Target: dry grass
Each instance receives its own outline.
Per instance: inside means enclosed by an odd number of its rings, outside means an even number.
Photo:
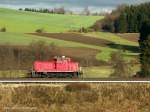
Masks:
[[[27,70],[6,70],[8,71],[4,70],[6,71],[0,71],[0,78],[24,78],[29,77],[28,72]]]
[[[10,84],[0,85],[0,112],[6,112],[6,109],[9,109],[9,112],[64,112],[149,112],[150,110],[150,84],[138,83],[120,83],[122,84],[117,83],[113,83],[85,84],[77,84],[77,87],[74,82],[74,86],[72,83],[71,85],[59,84],[53,85],[55,84],[36,84],[32,85],[14,84],[15,85]],[[78,90],[71,91],[65,90],[68,86]],[[86,90],[87,91],[83,91],[79,88],[82,88]],[[89,89],[85,89],[86,87],[91,88]]]

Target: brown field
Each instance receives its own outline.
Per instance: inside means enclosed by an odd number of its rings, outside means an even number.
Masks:
[[[97,60],[96,59],[95,57],[97,56],[95,55],[101,51],[93,49],[87,48],[74,48],[60,47],[56,48],[59,49],[60,55],[63,56],[63,55],[66,56],[70,57],[74,60],[80,62],[81,65],[84,66],[92,66],[101,65],[105,63],[103,61],[103,63]]]
[[[81,34],[71,33],[32,33],[30,34],[41,36],[45,36],[46,37],[58,39],[62,40],[71,41],[77,42],[90,45],[95,45],[104,47],[108,45],[108,44],[112,44],[112,42],[110,41],[106,41],[108,40],[94,38],[89,36],[85,36]]]
[[[139,38],[140,35],[137,33],[123,33],[121,34],[116,34],[119,36],[124,38],[125,39],[130,40],[128,41],[138,42]]]
[[[64,84],[4,84],[6,85],[2,84],[0,86],[0,112],[149,112],[150,110],[150,84],[142,83],[110,83],[88,84],[79,84],[75,83],[73,84],[69,84],[69,87]]]
[[[81,58],[82,59],[86,57],[87,59],[88,56],[94,58],[95,58],[96,54],[100,52],[100,50],[93,49],[87,48],[73,47],[60,47],[54,46],[53,50],[54,52],[58,52],[58,55],[62,55],[72,57]],[[8,45],[10,46],[4,45],[0,45],[0,49],[2,47],[3,48],[8,47],[16,49],[26,50],[28,47],[29,46],[22,46]]]
[[[93,57],[94,56],[95,57],[98,52],[99,54],[99,50],[92,49],[88,48],[71,48],[63,47],[59,47],[60,51],[62,55],[74,57],[73,56],[75,57],[84,58],[88,56],[92,56]]]
[[[61,47],[60,49],[61,55],[67,56],[70,57],[76,61],[79,61],[82,66],[91,66],[89,65],[93,66],[100,65],[100,62],[97,61],[95,57],[97,56],[95,55],[101,51],[93,49],[85,48],[69,48]]]

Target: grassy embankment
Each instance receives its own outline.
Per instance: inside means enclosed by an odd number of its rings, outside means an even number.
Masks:
[[[31,85],[25,84],[12,84],[0,85],[0,110],[1,112],[10,111],[17,112],[15,111],[27,112],[25,111],[32,112],[42,112],[40,111],[49,112],[47,111],[56,112],[149,112],[150,108],[150,101],[149,103],[150,97],[150,84],[138,83],[124,83],[120,84],[114,83],[102,83],[98,84],[75,84],[67,86],[64,84],[29,84]]]

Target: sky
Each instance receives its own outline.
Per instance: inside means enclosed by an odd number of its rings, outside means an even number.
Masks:
[[[146,2],[150,2],[150,0],[0,0],[0,7],[13,8],[13,9],[24,8],[55,8],[64,7],[66,9],[74,11],[81,11],[85,8],[88,7],[91,11],[96,12],[109,12],[115,8],[119,5],[124,4],[137,4]]]

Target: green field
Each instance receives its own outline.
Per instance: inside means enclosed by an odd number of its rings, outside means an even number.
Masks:
[[[87,45],[80,43],[74,42],[70,42],[57,39],[48,38],[44,37],[31,35],[27,34],[20,33],[16,33],[4,32],[6,33],[0,32],[0,42],[1,46],[3,44],[18,45],[28,45],[32,42],[39,41],[44,41],[48,44],[51,44],[52,43],[58,46],[63,47],[83,47],[94,48],[93,46]]]
[[[103,18],[103,16],[88,16],[70,15],[52,14],[46,14],[40,13],[28,12],[13,10],[0,8],[0,27],[6,27],[7,31],[10,32],[21,32],[25,33],[30,32],[35,32],[35,30],[42,28],[47,32],[66,32],[70,30],[76,30],[81,28],[82,27],[88,27],[92,25],[95,21]]]

